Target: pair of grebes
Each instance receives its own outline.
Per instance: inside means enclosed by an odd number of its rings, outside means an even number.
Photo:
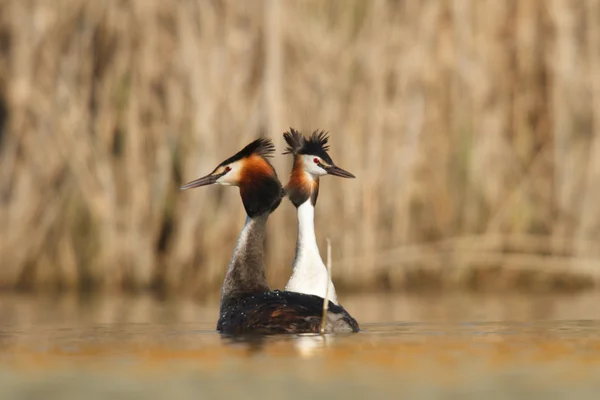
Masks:
[[[291,154],[294,160],[289,183],[283,188],[274,169],[268,159],[276,151],[271,139],[260,138],[249,144],[236,154],[222,162],[210,174],[181,186],[182,190],[213,184],[238,186],[247,215],[246,222],[238,239],[222,288],[219,319],[216,329],[222,333],[232,334],[319,333],[323,324],[325,332],[355,332],[359,330],[358,322],[338,303],[335,289],[319,253],[314,230],[314,210],[317,200],[320,176],[331,175],[347,178],[354,178],[352,174],[336,166],[328,153],[328,138],[326,133],[316,131],[308,138],[292,128],[283,135],[288,146],[283,154]],[[270,289],[267,283],[263,257],[263,247],[267,220],[269,216],[279,205],[286,195],[297,209],[299,229],[292,276],[283,291]],[[322,314],[326,292],[329,301],[326,314]]]

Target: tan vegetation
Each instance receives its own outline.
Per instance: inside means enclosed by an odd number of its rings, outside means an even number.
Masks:
[[[319,128],[331,131],[333,160],[359,177],[354,181],[323,178],[317,212],[317,230],[323,248],[326,235],[332,238],[336,284],[357,289],[414,287],[425,275],[442,285],[479,286],[482,271],[495,271],[486,282],[522,282],[516,271],[538,274],[543,287],[570,287],[595,282],[600,273],[600,139],[600,0],[527,0],[388,1],[384,0],[307,1],[0,0],[0,286],[4,288],[157,288],[200,294],[218,290],[244,216],[236,190],[213,187],[179,193],[178,185],[202,175],[260,133],[273,137],[280,151],[284,148],[281,133],[291,125],[306,132]],[[286,201],[271,219],[267,267],[273,285],[281,287],[290,274],[296,231],[294,208]],[[279,154],[274,163],[285,181],[291,160]]]

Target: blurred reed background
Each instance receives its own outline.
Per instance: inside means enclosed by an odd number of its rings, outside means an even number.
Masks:
[[[189,0],[0,0],[0,287],[28,289],[154,289],[199,295],[217,292],[245,215],[236,190],[216,186],[179,193],[179,184],[210,172],[218,163],[262,133],[274,139],[279,151],[274,162],[284,182],[292,161],[279,153],[284,147],[281,134],[291,126],[302,130],[325,129],[331,133],[331,155],[338,165],[358,175],[356,181],[324,177],[317,209],[317,234],[324,253],[324,238],[332,237],[335,282],[347,290],[440,288],[565,289],[593,286],[600,275],[600,141],[600,0],[427,0],[249,1]],[[296,236],[295,210],[286,200],[274,215],[269,226],[267,267],[272,285],[280,288],[289,277]]]

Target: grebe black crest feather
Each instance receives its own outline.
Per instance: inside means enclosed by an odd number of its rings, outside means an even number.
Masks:
[[[290,131],[283,134],[285,140],[288,146],[283,154],[304,155],[315,155],[320,157],[324,160],[329,163],[333,162],[328,154],[329,148],[328,144],[329,140],[328,133],[322,130],[315,130],[307,140],[299,131],[298,131],[290,127]]]
[[[298,131],[292,128],[290,128],[289,132],[285,132],[283,135],[285,140],[288,146],[282,154],[292,154],[294,155],[299,154],[300,149],[303,147],[305,139],[302,134]]]
[[[229,158],[223,161],[219,166],[230,164],[234,162],[242,159],[247,158],[253,155],[257,155],[264,158],[268,158],[272,157],[275,151],[275,147],[271,139],[262,137],[255,140],[246,146],[241,150],[237,153]]]

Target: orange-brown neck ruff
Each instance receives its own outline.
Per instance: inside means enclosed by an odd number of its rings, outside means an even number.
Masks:
[[[239,181],[240,193],[244,206],[249,217],[253,217],[274,211],[280,203],[282,196],[282,188],[274,169],[268,161],[259,155],[252,155],[244,160],[243,167],[240,174],[240,183]]]
[[[304,162],[302,157],[297,154],[294,158],[294,162],[289,182],[286,187],[286,192],[288,197],[295,207],[298,207],[310,198],[312,206],[315,206],[317,200],[319,188],[319,181],[318,177],[312,178],[309,174],[304,171]]]

